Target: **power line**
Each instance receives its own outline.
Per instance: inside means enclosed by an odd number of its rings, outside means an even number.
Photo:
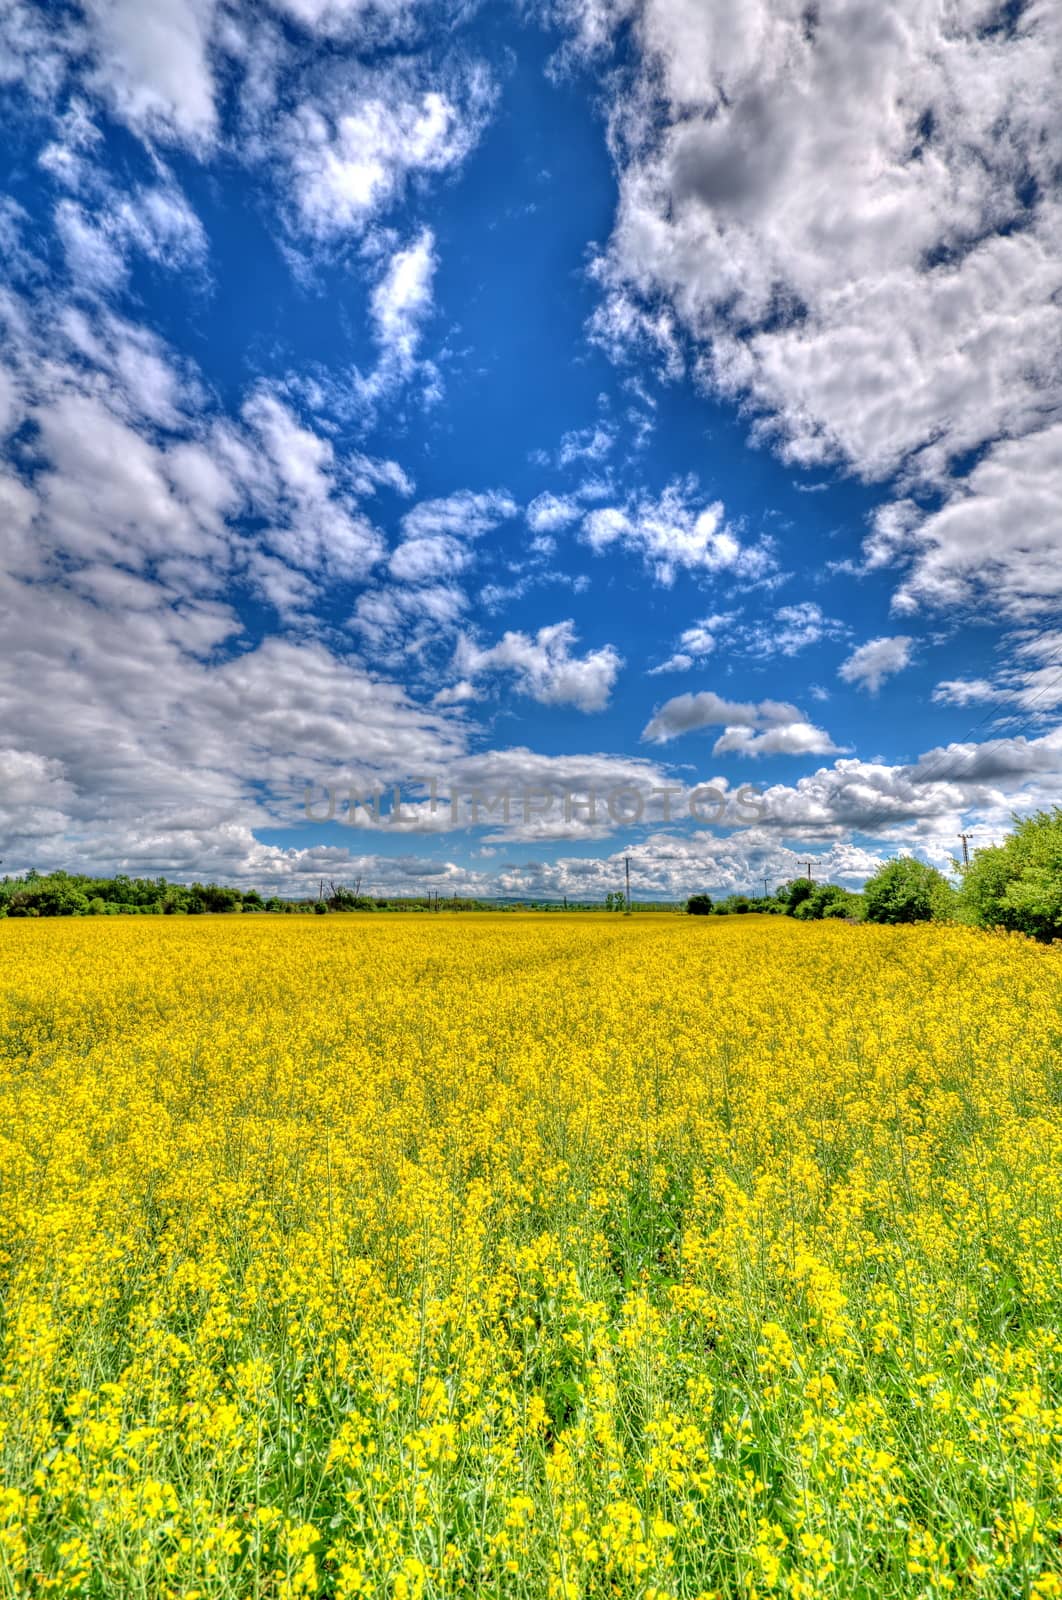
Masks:
[[[892,814],[887,808],[882,808],[867,821],[859,826],[858,831],[870,835],[879,822],[891,820]],[[1062,679],[1062,667],[1059,671],[1023,708],[1026,712]],[[966,743],[991,718],[997,714],[991,707],[962,737],[959,743]],[[975,759],[978,753],[1004,743],[1014,735],[1008,734],[979,746],[973,753],[964,759],[968,761]],[[1062,660],[1062,643],[1060,643],[1041,670],[1046,670],[1057,661]],[[932,762],[921,776],[921,783],[933,782]],[[1028,724],[1027,716],[1018,725],[1023,730]],[[941,761],[939,770],[943,770],[946,761],[946,757]],[[954,772],[953,778],[957,778],[959,774]]]

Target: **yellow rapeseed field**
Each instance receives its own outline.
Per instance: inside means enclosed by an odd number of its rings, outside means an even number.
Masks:
[[[86,919],[0,923],[0,1272],[5,1290],[0,1428],[0,1594],[166,1597],[475,1597],[1060,1596],[1062,1587],[1062,950],[944,927],[888,928],[670,916],[379,916]]]

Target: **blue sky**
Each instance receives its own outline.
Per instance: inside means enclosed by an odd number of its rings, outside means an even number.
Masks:
[[[1062,25],[1049,5],[826,5],[753,0],[743,10],[676,0],[592,0],[438,7],[420,0],[85,0],[81,6],[9,6],[0,22],[4,148],[0,309],[0,841],[6,870],[49,866],[226,879],[295,894],[325,876],[375,889],[602,896],[630,855],[639,892],[660,897],[781,882],[814,855],[817,875],[856,886],[882,857],[908,850],[946,867],[960,832],[998,839],[1010,816],[1060,799],[1062,388],[1062,120],[1054,107]],[[304,798],[399,785],[402,815],[309,820]],[[499,802],[489,821],[426,799],[429,778],[444,797],[477,790]],[[608,795],[641,793],[642,821],[609,814]],[[716,825],[688,796],[708,784],[724,798]],[[734,805],[743,784],[761,796],[754,816]]]

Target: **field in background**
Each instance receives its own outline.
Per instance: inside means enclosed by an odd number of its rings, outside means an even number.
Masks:
[[[0,923],[0,1266],[6,1307],[0,1401],[0,1595],[539,1597],[1062,1595],[1062,949],[941,927],[879,928],[750,919],[485,917],[84,920]]]

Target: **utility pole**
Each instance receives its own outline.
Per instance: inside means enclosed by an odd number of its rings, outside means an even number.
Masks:
[[[810,860],[808,860],[807,865],[807,876],[810,882],[814,882],[812,874],[812,864]]]
[[[769,898],[768,881],[767,876],[763,877],[764,889],[764,897]]]
[[[629,914],[631,908],[630,881],[630,858],[625,856],[626,890],[626,909]]]
[[[962,843],[963,857],[964,866],[969,866],[969,858],[968,841],[974,836],[960,833],[959,837]]]

